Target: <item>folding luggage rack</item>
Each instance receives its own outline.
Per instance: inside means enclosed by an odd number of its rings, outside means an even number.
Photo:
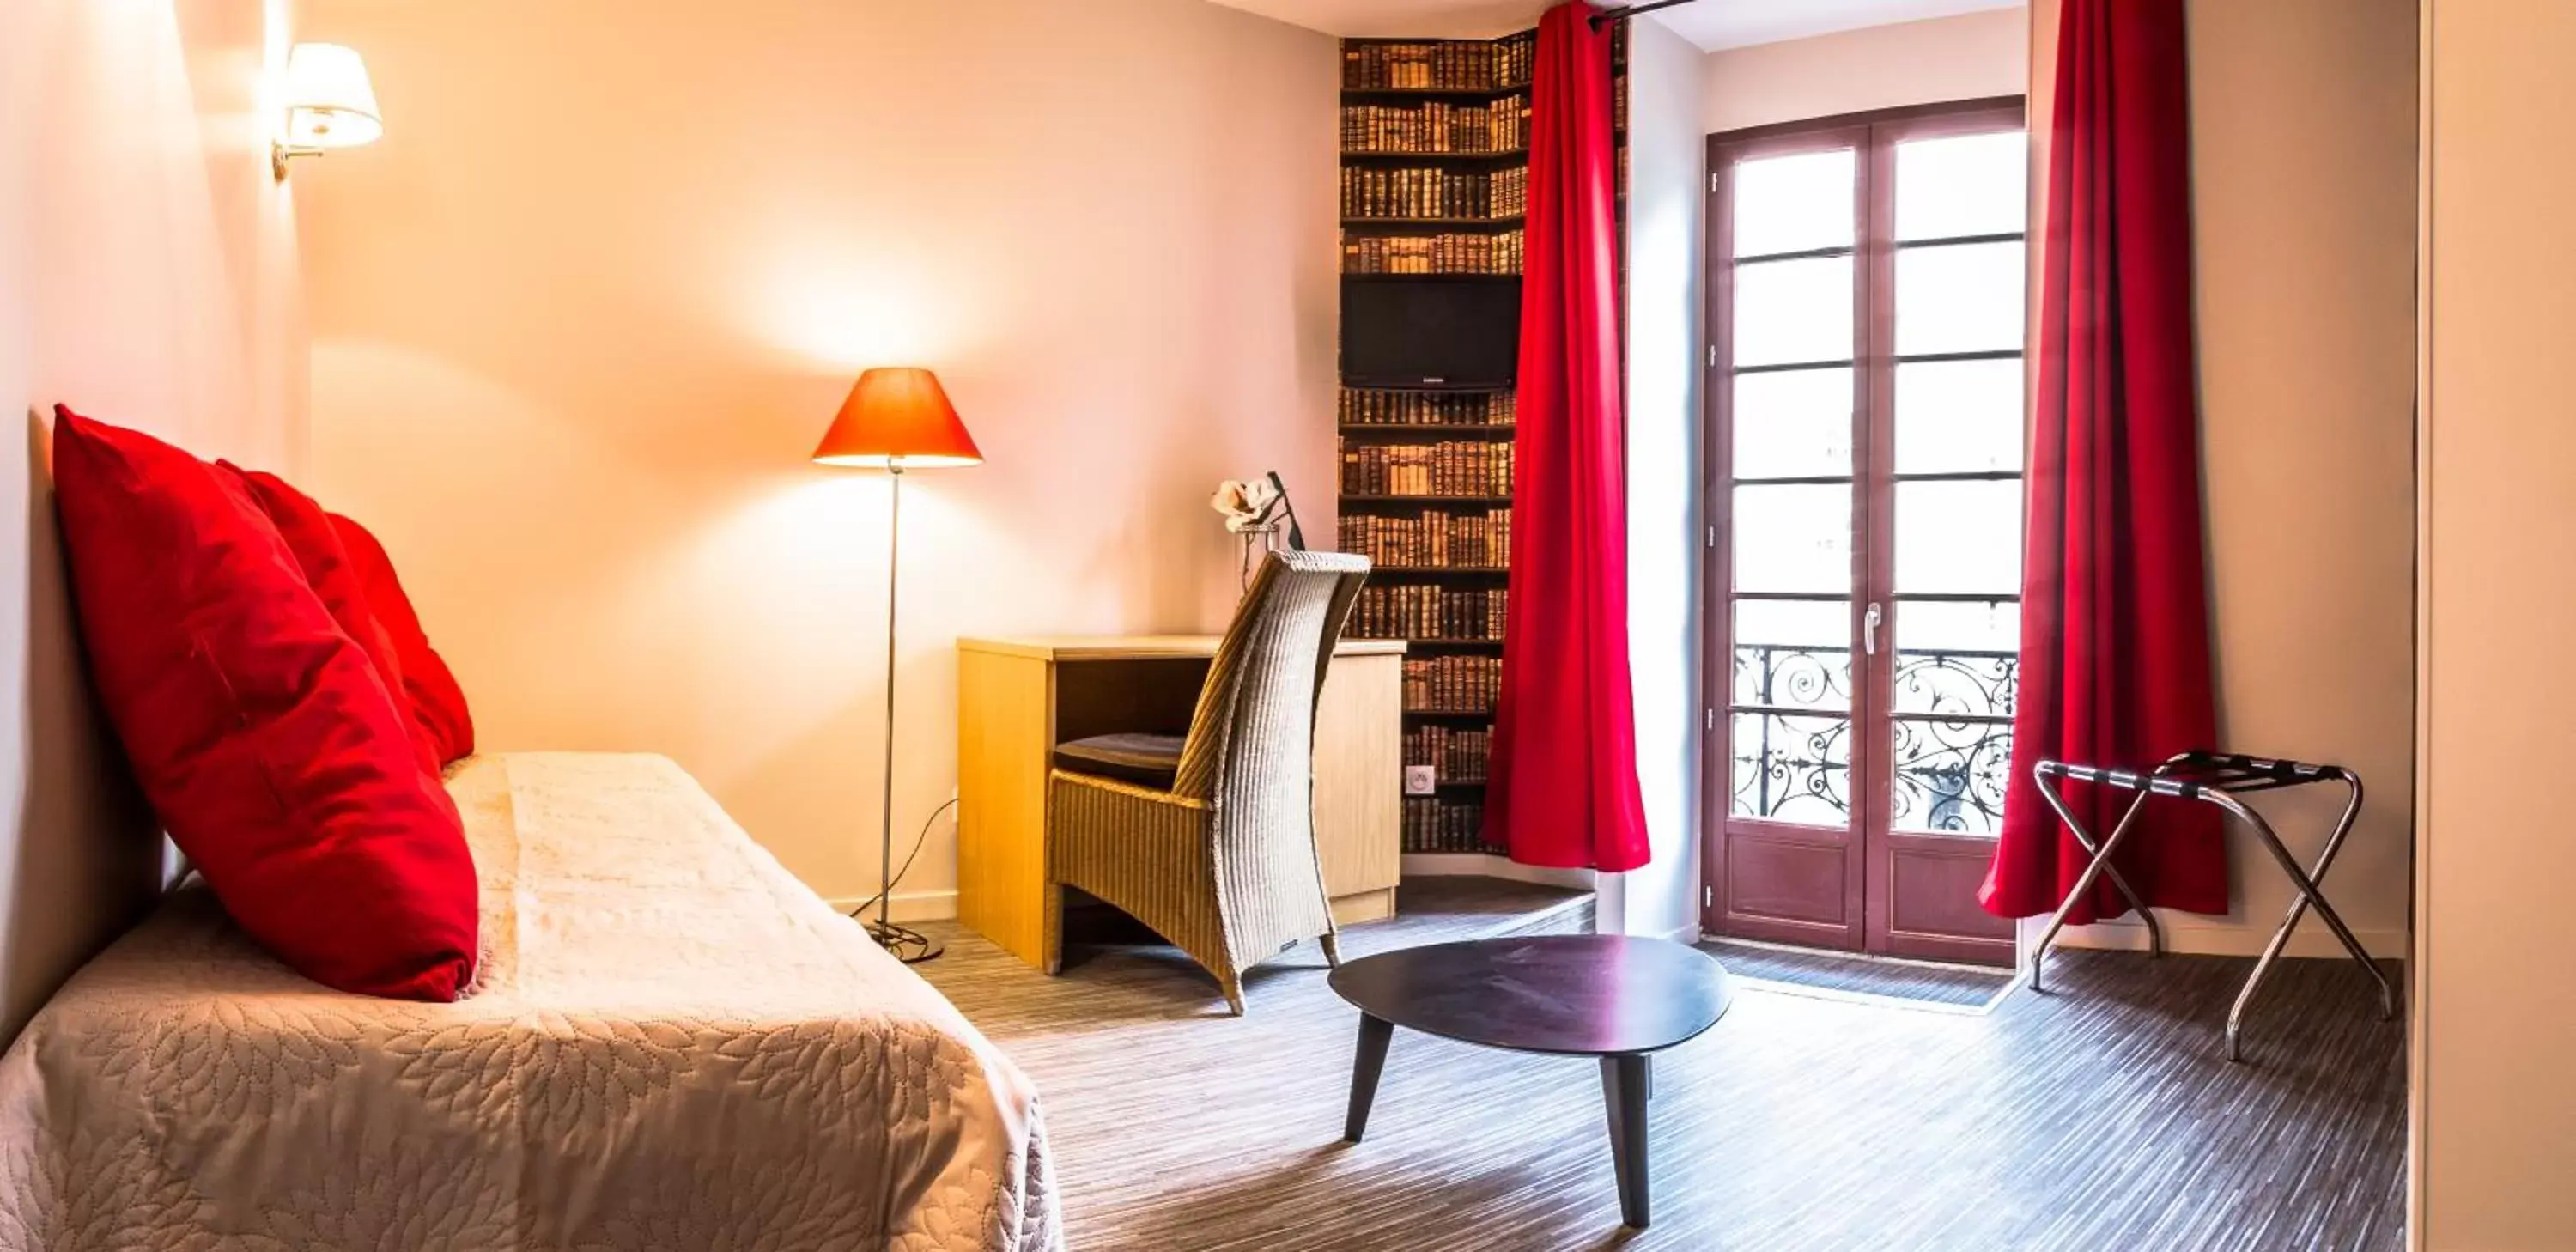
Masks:
[[[2105,877],[2145,923],[2153,956],[2163,955],[2163,933],[2154,915],[2111,862],[2118,850],[2139,824],[2137,819],[2151,795],[2212,803],[2249,829],[2291,882],[2298,894],[2231,1007],[2225,1033],[2227,1059],[2240,1061],[2239,1039],[2242,1014],[2310,906],[2379,987],[2383,1019],[2395,1016],[2397,1000],[2393,984],[2324,897],[2319,884],[2354,825],[2364,794],[2358,775],[2341,767],[2197,750],[2176,755],[2150,771],[2140,772],[2045,760],[2033,766],[2037,790],[2092,858],[2049,922],[2032,956],[2031,988],[2039,993],[2046,953],[2079,901],[2087,898],[2097,878]],[[2282,789],[2338,781],[2347,788],[2347,803],[2311,869],[2303,869],[2262,815],[2236,797],[2248,793]],[[2107,838],[2097,843],[2059,793],[2059,780],[2091,783],[2135,794]]]

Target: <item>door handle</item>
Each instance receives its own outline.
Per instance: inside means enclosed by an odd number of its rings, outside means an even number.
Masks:
[[[1878,649],[1878,631],[1884,620],[1883,607],[1877,603],[1872,603],[1867,606],[1864,621],[1864,655],[1875,656]]]

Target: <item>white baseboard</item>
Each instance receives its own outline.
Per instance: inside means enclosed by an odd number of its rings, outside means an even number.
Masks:
[[[893,897],[890,911],[891,919],[898,922],[937,921],[954,920],[957,916],[957,892],[953,889],[931,891],[897,892]],[[873,905],[875,896],[830,898],[826,901],[837,911],[847,914],[865,904]]]
[[[1407,876],[1480,876],[1580,890],[1594,890],[1595,870],[1561,869],[1521,865],[1502,856],[1471,853],[1409,853],[1401,855],[1400,872]]]
[[[2189,921],[2175,918],[2160,918],[2167,952],[2178,954],[2251,957],[2259,956],[2277,927],[2277,922],[2260,926]],[[2055,946],[2111,950],[2146,951],[2149,945],[2146,927],[2132,919],[2064,929]],[[2301,921],[2283,955],[2290,957],[2348,957],[2340,942],[2312,913]],[[2356,929],[2355,936],[2376,959],[2405,960],[2410,952],[2410,935],[2404,930]],[[2045,918],[2029,920],[2025,943],[2035,942]]]

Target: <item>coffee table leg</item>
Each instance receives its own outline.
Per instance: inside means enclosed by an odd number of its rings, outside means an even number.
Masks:
[[[1362,1139],[1391,1040],[1394,1024],[1364,1013],[1361,1017],[1344,1136],[1346,1141],[1357,1142]]]
[[[1600,1062],[1623,1225],[1644,1229],[1650,1223],[1648,1127],[1652,1081],[1650,1056],[1646,1055],[1603,1056]]]

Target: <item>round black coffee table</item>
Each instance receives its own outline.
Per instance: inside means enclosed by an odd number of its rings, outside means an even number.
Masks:
[[[1395,1026],[1508,1051],[1599,1057],[1623,1222],[1633,1228],[1649,1224],[1648,1103],[1652,1096],[1651,1054],[1687,1041],[1715,1025],[1732,1002],[1728,979],[1717,960],[1693,948],[1667,940],[1601,935],[1547,935],[1428,945],[1352,960],[1331,973],[1329,986],[1362,1013],[1344,1138],[1361,1140]]]

